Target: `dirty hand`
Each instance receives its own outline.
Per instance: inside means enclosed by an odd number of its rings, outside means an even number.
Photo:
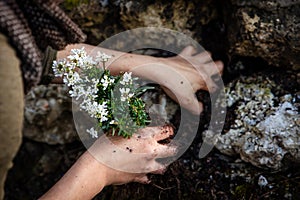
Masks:
[[[213,75],[217,75],[221,76],[223,69],[223,63],[220,61],[212,62],[211,55],[207,52],[197,53],[194,47],[190,46],[186,47],[178,56],[167,58],[160,58],[149,56],[121,52],[98,47],[97,46],[97,51],[95,51],[95,46],[84,44],[77,44],[73,45],[68,45],[65,50],[58,52],[57,59],[67,58],[72,48],[81,48],[84,46],[88,53],[95,52],[103,52],[109,55],[114,55],[112,59],[106,64],[113,75],[117,75],[121,72],[132,72],[136,75],[153,81],[161,85],[165,91],[172,99],[176,101],[182,106],[195,114],[200,114],[203,109],[202,103],[197,100],[195,93],[199,90],[206,90],[210,92],[215,92],[217,86],[212,78]]]
[[[199,90],[205,90],[211,92],[215,92],[218,87],[215,83],[212,78],[213,75],[217,75],[221,76],[223,69],[223,63],[220,61],[213,62],[210,53],[207,52],[197,53],[194,47],[188,46],[178,55],[174,57],[166,58],[162,58],[161,62],[170,67],[175,73],[168,73],[165,79],[170,79],[163,89],[172,99],[178,102],[182,106],[191,111],[192,113],[197,114],[201,113],[203,109],[203,104],[196,99],[195,93]]]
[[[104,135],[97,140],[89,150],[89,151],[95,158],[97,160],[106,166],[106,185],[115,184],[122,184],[131,182],[150,183],[147,177],[147,173],[162,174],[166,170],[166,166],[157,162],[155,159],[173,156],[176,154],[176,148],[169,145],[163,145],[158,143],[158,141],[168,138],[174,134],[171,126],[165,125],[164,126],[154,127],[148,127],[141,129],[130,138],[128,139],[118,136],[109,136]]]

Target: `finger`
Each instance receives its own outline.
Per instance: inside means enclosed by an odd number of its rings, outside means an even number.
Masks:
[[[203,103],[201,102],[198,103],[198,109],[197,107],[193,108],[195,107],[191,107],[189,108],[192,113],[198,115],[202,113],[203,109]],[[196,100],[198,101],[197,98]]]
[[[168,145],[165,145],[159,144],[157,148],[154,151],[155,156],[156,154],[156,158],[164,158],[174,156],[177,152],[177,147],[172,146]]]
[[[163,133],[163,127],[161,126],[149,126],[139,130],[137,135],[136,133],[134,137],[143,138],[143,139],[147,138],[151,138],[152,139],[156,137],[156,135],[159,135],[162,131]]]
[[[215,61],[215,63],[218,69],[220,74],[223,74],[224,65],[222,61]]]
[[[222,62],[220,61],[215,61],[217,62],[212,62],[204,64],[204,69],[206,73],[210,76],[214,75],[215,74],[221,74],[221,73],[223,70],[223,66],[224,66]]]
[[[156,141],[164,140],[165,139],[169,138],[169,137],[174,135],[174,133],[173,128],[169,125],[163,125],[165,126],[161,127],[159,132],[155,132],[157,133],[153,136]]]
[[[167,171],[167,167],[166,167],[159,169],[150,173],[154,174],[158,174],[162,175],[163,174]]]
[[[205,85],[202,89],[212,93],[216,91],[218,88],[217,84],[213,81],[211,77],[207,78],[205,81]]]
[[[153,158],[151,164],[148,165],[146,169],[146,172],[149,173],[153,173],[157,171],[161,171],[165,169],[166,167],[166,165],[164,165],[158,162],[154,159]]]
[[[196,115],[199,115],[203,110],[203,106],[202,102],[199,102],[195,96],[194,94],[192,98],[193,99],[189,99],[185,100],[184,99],[180,101],[180,106],[182,106],[188,110],[192,113]]]
[[[148,178],[147,175],[142,175],[144,176],[136,177],[134,180],[134,182],[136,182],[144,184],[149,184],[151,182]]]
[[[183,107],[188,110],[192,113],[196,115],[199,115],[203,110],[203,104],[197,100],[194,94],[191,95],[185,94],[187,95],[183,95],[182,99],[179,101],[176,96],[171,90],[166,87],[162,86],[163,89],[167,94],[170,97],[179,104]],[[190,97],[188,96],[192,96],[192,99],[188,99],[186,98]],[[204,90],[208,90],[207,86],[206,88],[205,86]],[[183,99],[187,99],[185,100]]]
[[[212,61],[211,54],[210,52],[206,51],[203,52],[198,54],[193,57],[197,59],[197,62],[204,63],[202,64],[209,62],[211,62]]]
[[[164,86],[161,86],[163,90],[167,93],[168,96],[178,103],[178,100],[176,96],[171,90]]]
[[[192,46],[188,46],[186,47],[185,47],[179,55],[183,57],[190,56],[191,56],[196,53],[196,49]]]

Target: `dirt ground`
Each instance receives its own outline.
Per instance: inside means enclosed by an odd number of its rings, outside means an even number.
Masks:
[[[280,172],[273,172],[267,169],[261,169],[244,162],[237,157],[228,157],[215,150],[209,153],[209,155],[202,159],[197,158],[201,142],[201,133],[208,122],[209,108],[205,106],[205,110],[200,120],[199,133],[190,147],[180,159],[170,165],[167,171],[164,175],[149,175],[151,183],[147,185],[132,183],[121,186],[111,186],[107,187],[98,195],[93,199],[115,199],[122,200],[129,199],[133,200],[142,199],[148,200],[153,199],[230,199],[300,199],[300,175],[299,164],[293,163],[289,163],[285,169]],[[22,146],[15,160],[14,166],[8,175],[6,190],[6,199],[12,200],[17,199],[35,199],[45,192],[57,181],[85,150],[82,144],[79,141],[63,145],[49,145],[32,141],[24,138]],[[225,83],[237,77],[241,74],[246,75],[252,74],[263,70],[263,73],[273,78],[277,84],[283,84],[287,91],[293,92],[299,91],[299,87],[296,72],[281,71],[273,68],[263,67],[266,64],[251,58],[239,58],[247,68],[239,71],[230,72],[230,67],[225,71],[224,76]],[[233,119],[234,113],[230,110],[228,110],[226,122],[224,129],[229,126]],[[269,183],[264,187],[258,185],[258,179],[260,175],[264,176]],[[203,92],[199,92],[198,96],[205,102],[209,102],[208,95]],[[173,120],[175,127],[179,120],[180,116],[179,112]],[[254,61],[260,63],[253,68],[248,68]]]
[[[215,150],[202,160],[198,159],[199,137],[184,155],[177,161],[169,166],[168,171],[163,175],[149,175],[152,182],[148,185],[133,183],[121,186],[111,186],[107,187],[98,195],[93,199],[146,199],[224,199],[300,199],[300,175],[299,166],[291,166],[282,172],[272,172],[254,167],[251,165],[243,162],[239,159],[225,156]],[[50,146],[26,140],[24,140],[22,147],[15,161],[15,165],[9,174],[6,187],[6,199],[35,199],[42,194],[58,180],[82,152],[83,148],[79,142],[62,146]],[[264,187],[258,186],[258,178],[261,174],[268,180],[269,184]]]

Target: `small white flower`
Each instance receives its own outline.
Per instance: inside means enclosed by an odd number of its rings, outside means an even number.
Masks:
[[[85,111],[90,117],[95,118],[100,122],[104,122],[106,126],[108,123],[113,126],[118,124],[118,121],[112,120],[110,111],[111,107],[107,107],[111,100],[107,99],[103,103],[103,97],[98,98],[98,88],[101,84],[104,93],[111,92],[113,91],[107,91],[110,86],[114,86],[114,84],[119,78],[115,78],[104,71],[104,74],[100,80],[99,74],[103,73],[103,70],[97,67],[102,64],[105,70],[105,64],[112,56],[99,52],[96,59],[88,55],[84,49],[81,49],[72,49],[68,59],[53,63],[53,70],[57,76],[62,76],[64,81],[68,86],[72,86],[69,92],[70,96],[80,101],[79,104],[80,110]],[[134,96],[134,92],[133,81],[137,79],[132,77],[132,72],[126,73],[120,78],[120,82],[123,86],[119,89],[121,101],[128,103],[128,100]],[[91,128],[86,130],[90,134],[92,138],[98,138],[97,128]],[[80,74],[76,71],[80,67]]]
[[[103,122],[108,120],[109,119],[105,116],[107,116],[107,111],[104,116],[104,113],[102,116],[101,114],[100,122]]]
[[[97,52],[97,56],[96,57],[97,61],[103,62],[107,62],[112,56],[106,54],[101,52]]]
[[[119,90],[121,94],[121,99],[120,97],[121,101],[125,101],[130,98],[135,94],[131,93],[130,92],[130,88],[120,88]]]
[[[111,120],[110,124],[118,124],[117,121],[113,120]]]
[[[57,61],[53,61],[52,68],[55,76],[58,77],[62,77],[64,73],[64,67],[66,63],[66,62],[67,61],[63,60],[58,62]]]
[[[69,91],[69,93],[70,95],[77,100],[81,97],[86,95],[86,91],[83,86],[83,84],[77,84],[71,87],[73,88]]]
[[[103,86],[104,90],[106,90],[106,88],[107,88],[109,84],[108,78],[107,74],[106,76],[105,74],[101,80],[101,82]]]
[[[79,60],[77,59],[82,58],[86,57],[86,54],[87,56],[85,49],[84,51],[84,47],[80,48],[82,49],[71,49],[71,54],[67,57],[71,60]]]
[[[84,110],[93,118],[98,118],[100,121],[101,122],[107,121],[108,119],[107,117],[108,113],[107,106],[107,102],[103,102],[102,104],[95,102],[93,98],[85,98],[81,104],[80,103],[80,108]]]
[[[80,48],[82,49],[71,49],[71,56],[73,54],[74,55],[78,55],[78,57],[85,57],[87,55],[85,49],[84,51],[84,47]]]
[[[105,91],[107,87],[112,83],[114,83],[115,79],[111,78],[110,78],[106,75],[105,74],[101,80],[101,82],[104,88]]]
[[[77,62],[80,58],[81,57],[77,54],[72,54],[66,57],[68,58],[68,59],[73,62]]]
[[[73,86],[80,82],[81,80],[81,78],[77,72],[73,72],[75,73],[70,73],[67,75],[68,79],[68,86]]]
[[[132,81],[132,72],[127,73],[129,72],[125,72],[123,76],[121,81],[119,82],[123,85],[124,85],[128,83],[131,83]]]
[[[78,66],[82,69],[90,69],[96,66],[97,64],[97,63],[93,58],[93,57],[87,55],[83,60],[82,58],[82,66]]]
[[[258,180],[258,184],[260,187],[264,187],[269,184],[268,183],[268,182],[266,178],[262,175],[260,175]]]
[[[73,49],[71,50],[71,54],[67,57],[70,61],[70,65],[71,63],[74,67],[78,67],[82,69],[89,69],[96,66],[97,62],[95,61],[94,60],[91,56],[87,55],[86,50],[85,52],[84,48],[80,48],[82,49]]]
[[[87,129],[86,131],[93,137],[91,138],[98,138],[98,133],[94,128],[93,126],[91,129]]]
[[[103,102],[103,103],[98,105],[97,112],[97,117],[100,118],[100,122],[103,122],[108,120],[107,115],[108,114],[107,107],[107,102]]]

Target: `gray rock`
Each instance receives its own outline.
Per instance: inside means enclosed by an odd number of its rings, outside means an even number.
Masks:
[[[50,144],[63,144],[71,142],[75,140],[77,136],[73,120],[72,111],[72,103],[71,99],[68,95],[68,87],[61,85],[51,85],[47,86],[38,86],[28,93],[25,99],[25,103],[24,124],[23,132],[24,136],[38,142],[44,142]]]
[[[290,0],[286,1],[282,0],[268,0],[264,1],[256,0],[252,1],[242,0],[232,0],[223,8],[225,15],[225,21],[228,32],[228,38],[231,55],[236,55],[260,57],[267,61],[270,64],[277,66],[284,66],[296,69],[300,69],[300,60],[299,56],[300,50],[300,0]]]
[[[100,1],[92,0],[87,4],[80,4],[77,6],[66,6],[66,2],[64,9],[68,12],[70,17],[88,34],[88,42],[97,45],[104,40],[120,32],[141,27],[163,27],[177,31],[191,37],[201,44],[213,51],[232,56],[236,55],[262,58],[272,65],[290,67],[296,69],[300,69],[300,57],[298,56],[300,52],[300,0],[267,0],[263,1],[257,0],[250,1],[246,0],[230,0],[219,2],[214,0],[204,1],[199,1],[195,0],[189,1],[180,0],[162,1],[148,1],[144,0],[140,1],[125,0],[107,1]],[[186,41],[179,40],[171,33],[167,33],[157,38],[151,31],[146,35],[153,36],[153,40],[165,47],[172,45],[178,48],[182,48],[188,44]],[[124,49],[121,47],[132,43],[138,46],[140,41],[137,36],[127,37],[125,43],[121,41],[116,43],[120,46],[116,49]],[[225,32],[226,29],[227,36],[215,32]],[[147,44],[145,40],[142,43]],[[228,46],[227,50],[224,46]]]
[[[205,139],[215,142],[215,147],[223,153],[229,155],[240,155],[241,159],[254,165],[259,167],[280,170],[283,166],[285,155],[293,162],[300,162],[300,108],[297,102],[297,95],[287,94],[281,97],[276,96],[272,93],[272,89],[276,89],[276,85],[273,81],[261,76],[254,76],[252,77],[243,77],[236,81],[231,82],[225,89],[226,95],[226,103],[223,102],[224,106],[234,108],[235,117],[233,120],[229,130],[224,134],[220,135],[215,135],[206,130],[203,135]]]
[[[67,5],[67,3],[64,4],[64,8],[72,19],[88,34],[89,43],[98,44],[105,39],[125,30],[129,30],[141,27],[161,27],[171,29],[187,35],[198,41],[201,41],[202,26],[208,24],[211,20],[216,19],[217,15],[218,15],[214,0],[204,1],[199,1],[195,0],[189,1],[180,0],[162,1],[157,0],[153,1],[144,0],[140,1],[125,0],[115,1],[102,1],[92,0],[87,4],[80,4],[76,6]],[[165,46],[176,45],[181,48],[187,45],[186,41],[181,41],[167,33],[163,36],[151,38],[158,43],[162,43]],[[138,43],[140,39],[133,36],[127,38],[126,44],[130,43],[131,40],[136,43]],[[153,32],[148,32],[148,36],[153,34]],[[117,43],[122,46],[123,41]],[[143,41],[143,43],[147,43],[147,41]]]

